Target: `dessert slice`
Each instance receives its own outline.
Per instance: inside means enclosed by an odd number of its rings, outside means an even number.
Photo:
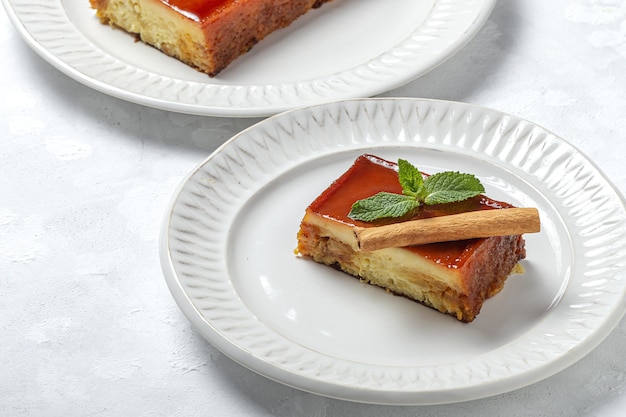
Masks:
[[[525,242],[521,235],[498,236],[401,247],[393,247],[370,251],[361,251],[355,233],[357,227],[368,228],[408,220],[429,218],[475,211],[512,208],[510,204],[493,200],[482,194],[459,202],[425,206],[421,206],[410,218],[384,219],[371,222],[352,220],[348,215],[354,203],[382,191],[393,193],[402,193],[396,164],[370,155],[363,155],[358,158],[350,169],[334,182],[307,207],[299,229],[297,253],[311,258],[317,262],[329,265],[371,283],[429,306],[441,312],[449,314],[464,322],[472,322],[480,311],[484,301],[501,290],[508,275],[514,272],[522,272],[518,262],[525,257]]]
[[[255,44],[275,30],[288,26],[300,16],[330,0],[136,0],[90,0],[91,6],[96,9],[98,18],[104,23],[121,28],[138,36],[140,40],[162,51],[211,76],[215,76],[235,59],[252,48]]]

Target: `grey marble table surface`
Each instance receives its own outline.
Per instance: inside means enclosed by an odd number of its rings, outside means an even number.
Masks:
[[[3,9],[0,13],[0,45],[2,64],[0,86],[0,302],[0,416],[371,416],[581,416],[614,417],[626,415],[626,321],[622,321],[595,350],[563,371],[527,387],[484,399],[444,405],[416,406],[381,406],[331,399],[290,388],[245,369],[222,354],[195,331],[169,294],[159,263],[159,231],[166,207],[180,181],[224,141],[262,119],[197,116],[159,110],[116,99],[75,82],[42,59],[24,42]],[[563,137],[596,164],[623,195],[626,189],[626,63],[626,2],[619,0],[499,0],[483,29],[459,52],[428,74],[381,96],[430,98],[465,102],[493,108],[531,121]]]

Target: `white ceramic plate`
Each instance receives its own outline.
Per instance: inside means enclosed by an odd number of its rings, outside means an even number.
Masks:
[[[431,404],[469,400],[513,390],[552,375],[589,353],[614,327],[625,312],[626,215],[623,199],[596,167],[568,143],[532,123],[492,110],[458,103],[411,99],[362,99],[298,109],[269,118],[230,139],[186,178],[172,199],[162,230],[161,261],[166,280],[177,303],[205,338],[230,357],[257,372],[282,383],[319,394],[356,401],[389,404]],[[542,233],[527,235],[526,273],[511,276],[502,292],[486,302],[478,318],[468,325],[326,267],[294,255],[298,226],[306,206],[362,153],[371,153],[393,160],[403,156],[424,171],[457,170],[476,174],[485,185],[488,195],[524,207],[538,207],[542,220]]]
[[[149,106],[185,113],[220,116],[265,116],[296,107],[347,98],[372,96],[402,85],[432,69],[452,55],[474,36],[487,20],[496,0],[335,0],[305,15],[288,28],[276,32],[258,44],[247,54],[237,60],[215,78],[210,78],[144,44],[135,42],[132,36],[99,23],[86,0],[2,0],[9,16],[29,45],[46,60],[67,75],[92,88],[119,98]]]

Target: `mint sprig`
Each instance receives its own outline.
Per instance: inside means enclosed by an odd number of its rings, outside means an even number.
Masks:
[[[420,203],[412,196],[385,192],[381,192],[371,197],[361,200],[354,203],[348,216],[354,220],[359,220],[369,222],[382,218],[395,218],[400,217],[419,207]]]
[[[406,160],[398,159],[398,177],[402,190],[402,194],[398,194],[386,192],[380,192],[368,198],[356,201],[352,206],[348,218],[368,222],[383,218],[396,218],[404,216],[423,205],[443,204],[462,201],[480,194],[484,192],[484,187],[474,175],[451,171],[440,172],[424,178],[418,169]]]

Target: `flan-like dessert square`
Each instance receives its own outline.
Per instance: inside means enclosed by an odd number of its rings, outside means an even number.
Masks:
[[[493,200],[483,195],[453,203],[423,206],[408,219],[383,219],[372,222],[357,221],[348,217],[353,203],[382,191],[393,193],[402,193],[396,164],[371,155],[361,155],[343,175],[336,180],[307,207],[297,235],[298,243],[296,252],[317,262],[332,266],[364,281],[384,288],[393,293],[404,296],[452,316],[463,322],[472,322],[480,311],[485,300],[500,292],[508,276],[514,272],[521,272],[519,261],[526,257],[523,235],[500,236],[382,249],[369,252],[360,251],[354,231],[355,227],[370,227],[395,222],[456,214],[479,210],[493,210],[511,208],[510,204]]]
[[[138,36],[140,40],[185,63],[212,76],[216,75],[238,57],[248,51],[257,43],[275,30],[286,27],[311,9],[319,7],[330,0],[139,0],[90,0],[92,8],[96,9],[96,14],[102,23],[121,28]]]

